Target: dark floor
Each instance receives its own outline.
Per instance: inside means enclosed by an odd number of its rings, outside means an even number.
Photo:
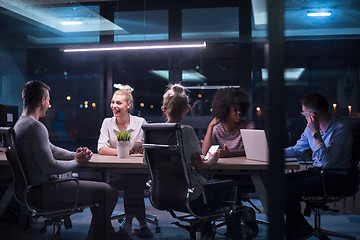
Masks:
[[[161,233],[155,233],[155,225],[149,225],[154,234],[154,240],[190,239],[188,232],[170,223],[175,222],[168,212],[159,211],[153,208],[146,198],[146,206],[148,214],[157,214],[161,229]],[[351,235],[356,237],[356,239],[360,239],[360,215],[332,215],[326,214],[322,216],[322,225],[324,229],[326,229]],[[0,239],[3,240],[24,240],[47,239],[51,234],[52,229],[48,227],[48,232],[40,235],[39,230],[42,226],[42,222],[40,219],[32,224],[33,228],[32,231],[19,230],[15,224],[6,226],[4,225],[0,225]],[[61,236],[66,239],[73,240],[71,239],[78,240],[86,239],[86,235],[91,216],[90,212],[87,208],[83,213],[76,214],[71,217],[73,225],[73,228],[68,230],[62,229]],[[259,236],[254,239],[266,239],[267,226],[264,224],[259,224],[260,229]],[[122,213],[123,209],[122,199],[120,198],[115,210],[113,214]],[[257,214],[257,218],[266,220],[265,214]],[[119,227],[119,222],[115,220],[112,223],[117,230]],[[217,234],[215,239],[226,239],[222,234]],[[225,229],[224,227],[219,229],[219,233],[224,233]],[[255,200],[255,204],[261,208],[259,201]],[[134,228],[138,228],[137,221],[134,221]],[[310,223],[313,223],[313,217],[308,218]],[[139,239],[133,234],[133,239],[135,240]],[[313,240],[317,238],[309,238]],[[340,239],[338,238],[330,238],[333,239]]]

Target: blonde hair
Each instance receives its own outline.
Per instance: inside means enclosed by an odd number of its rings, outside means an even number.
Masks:
[[[131,87],[129,85],[125,85],[122,89],[115,91],[113,95],[120,95],[125,96],[126,101],[127,103],[131,103],[131,106],[129,110],[127,111],[131,111],[133,108],[133,97],[131,93]]]
[[[189,98],[187,94],[186,93],[186,89],[181,85],[179,84],[169,85],[168,89],[163,96],[163,105],[162,110],[165,106],[167,110],[167,114],[173,118],[177,119],[177,118],[181,117],[186,110],[189,104]]]

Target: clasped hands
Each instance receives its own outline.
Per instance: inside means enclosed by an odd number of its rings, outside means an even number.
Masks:
[[[93,156],[93,152],[89,149],[86,147],[80,147],[76,150],[75,159],[79,165],[77,166],[82,166],[86,164],[91,158]]]

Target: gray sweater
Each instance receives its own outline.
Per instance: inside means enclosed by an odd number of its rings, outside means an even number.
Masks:
[[[47,129],[42,123],[30,117],[25,116],[21,116],[14,127],[20,156],[24,170],[27,175],[30,184],[42,183],[48,181],[52,175],[65,173],[74,170],[77,166],[76,160],[74,160],[75,152],[71,152],[67,150],[57,147],[50,143]]]

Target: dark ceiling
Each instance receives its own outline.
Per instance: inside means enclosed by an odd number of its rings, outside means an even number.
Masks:
[[[0,34],[14,34],[18,33],[25,34],[28,41],[35,45],[96,43],[100,40],[100,35],[115,32],[115,41],[168,40],[168,9],[177,6],[183,8],[182,26],[183,40],[189,40],[196,39],[217,42],[237,42],[239,37],[239,1],[170,1],[116,1],[73,1],[69,3],[56,0],[0,0]],[[298,39],[329,38],[360,38],[360,0],[285,0],[285,37]],[[251,0],[252,36],[254,40],[266,37],[266,0]],[[99,3],[103,6],[107,4],[115,8],[115,20],[111,19],[100,11]],[[65,27],[57,23],[65,19],[69,21],[80,20],[84,23],[78,30],[74,27]],[[307,12],[316,10],[331,11],[331,17],[307,17]]]

